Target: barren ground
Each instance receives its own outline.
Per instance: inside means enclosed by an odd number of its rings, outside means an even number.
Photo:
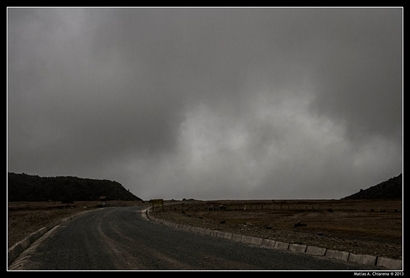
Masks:
[[[102,202],[98,201],[79,201],[72,204],[63,204],[60,202],[8,202],[8,247],[12,246],[19,241],[23,239],[31,233],[49,224],[57,223],[61,219],[80,212],[83,211],[97,208],[102,206]],[[133,201],[106,201],[104,206],[134,206],[142,203]]]
[[[343,250],[359,254],[370,254],[395,258],[402,258],[402,202],[389,200],[265,200],[263,201],[204,201],[166,202],[163,210],[157,207],[153,213],[156,217],[183,224],[189,224],[195,226],[225,231],[289,242],[325,247],[332,249]]]

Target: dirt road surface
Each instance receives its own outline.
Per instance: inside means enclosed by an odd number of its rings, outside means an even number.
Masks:
[[[286,270],[319,270],[323,269],[336,270],[351,270],[368,269],[368,267],[297,254],[248,246],[241,243],[180,231],[142,219],[140,212],[142,207],[118,207],[116,208],[106,208],[85,214],[67,223],[61,225],[24,252],[14,261],[9,270],[139,270]]]

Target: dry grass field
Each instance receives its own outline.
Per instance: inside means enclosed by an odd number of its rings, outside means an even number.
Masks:
[[[63,204],[60,202],[8,202],[8,247],[10,247],[27,236],[31,233],[47,225],[57,223],[63,218],[86,210],[95,209],[103,205],[101,201],[77,201],[71,204]],[[134,206],[142,203],[141,202],[135,201],[106,201],[104,206]]]
[[[402,258],[402,202],[389,200],[269,200],[267,201],[200,201],[178,202],[167,202],[163,210],[157,209],[154,216],[179,223],[254,236],[274,239],[288,242],[305,244],[318,246],[361,254],[371,254],[397,258]]]

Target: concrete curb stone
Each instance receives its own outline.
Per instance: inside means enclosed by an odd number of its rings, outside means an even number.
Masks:
[[[280,250],[288,250],[289,247],[289,243],[281,242],[280,241],[276,241],[275,244],[274,248]]]
[[[402,260],[393,259],[384,257],[379,257],[378,256],[376,265],[382,267],[383,267],[394,270],[401,270],[402,268]]]
[[[247,244],[254,244],[254,237],[250,236],[248,236],[244,235],[243,237],[242,235],[242,239],[241,242]]]
[[[243,235],[241,239],[241,242],[246,244],[250,244],[251,242],[250,237],[245,235]]]
[[[25,244],[24,244],[21,242],[20,244],[16,244],[8,250],[8,263],[9,265],[26,249]]]
[[[242,240],[242,236],[241,234],[237,234],[233,233],[232,236],[232,240],[237,242],[241,242]]]
[[[261,243],[261,247],[270,249],[274,249],[276,241],[268,239],[263,239]]]
[[[48,231],[56,225],[48,225],[45,227],[43,227],[36,231],[32,233],[28,236],[11,247],[8,251],[8,263],[9,265],[24,251],[30,247],[32,243],[33,243]],[[68,217],[60,220],[57,225],[60,223],[63,223],[69,220],[70,217]]]
[[[348,261],[350,262],[367,265],[376,265],[377,256],[368,255],[356,254],[350,253]]]
[[[224,235],[224,237],[222,238],[230,240],[232,237],[232,233],[225,232]]]
[[[310,255],[319,256],[324,256],[326,252],[326,248],[324,248],[313,246],[307,246],[306,253],[306,254]]]
[[[306,245],[296,244],[290,244],[289,246],[289,250],[293,252],[301,253],[305,253],[307,248],[307,246]]]
[[[216,231],[215,233],[216,237],[220,238],[224,238],[225,237],[225,233],[220,231]]]
[[[260,238],[251,236],[249,237],[250,243],[250,244],[260,246],[262,244],[263,238]]]
[[[329,258],[334,259],[341,260],[347,262],[349,257],[350,252],[342,251],[337,250],[327,249],[326,252],[325,256]]]

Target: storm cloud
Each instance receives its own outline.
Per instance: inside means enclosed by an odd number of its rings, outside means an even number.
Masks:
[[[17,8],[8,8],[8,171],[51,176],[68,175],[116,180],[141,198],[255,199],[304,198],[339,198],[399,174],[402,166],[402,8],[306,9],[296,8]]]

